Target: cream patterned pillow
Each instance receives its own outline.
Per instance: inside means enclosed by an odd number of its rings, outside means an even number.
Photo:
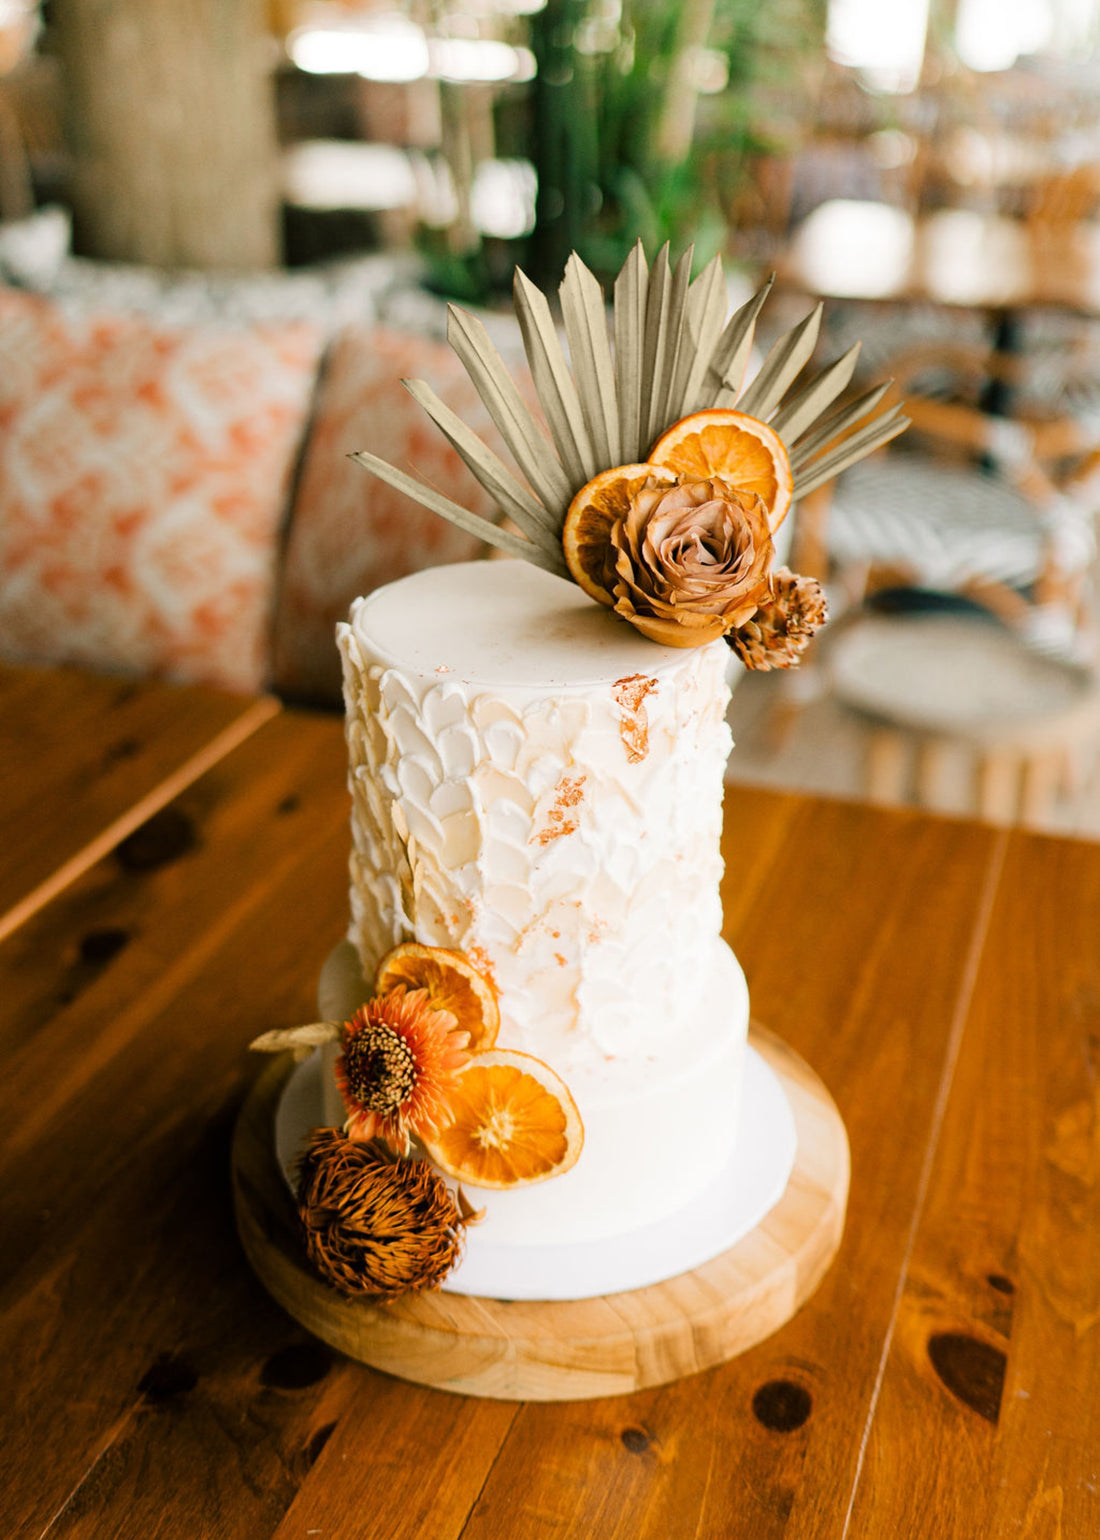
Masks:
[[[114,315],[67,316],[47,300],[0,288],[0,656],[22,661],[62,661],[256,691],[265,685],[278,549],[292,475],[311,402],[321,345],[319,329],[300,322],[250,327],[170,327],[141,317]]]
[[[279,604],[275,648],[275,681],[279,691],[293,698],[339,703],[340,671],[334,636],[335,622],[345,618],[353,598],[425,566],[472,559],[487,553],[484,545],[392,489],[346,457],[354,450],[372,450],[444,491],[453,501],[492,517],[494,505],[438,430],[399,382],[402,377],[422,377],[478,433],[492,431],[488,417],[456,356],[441,342],[381,328],[348,328],[335,342],[325,371],[294,508]]]

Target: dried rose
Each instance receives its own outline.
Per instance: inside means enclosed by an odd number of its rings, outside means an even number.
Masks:
[[[615,610],[651,640],[674,646],[693,647],[715,640],[751,617],[765,592],[773,551],[766,506],[756,494],[736,489],[716,478],[702,481],[685,481],[673,487],[646,484],[634,495],[626,515],[611,526],[604,572],[605,586],[613,597]]]
[[[726,639],[731,648],[748,668],[756,670],[785,669],[797,664],[812,638],[827,620],[827,605],[821,586],[815,579],[798,575],[785,568],[777,568],[771,575],[768,594],[763,598],[755,614],[740,627],[728,633]]]

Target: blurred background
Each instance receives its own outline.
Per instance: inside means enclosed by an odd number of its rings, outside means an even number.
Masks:
[[[471,545],[342,465],[344,451],[374,447],[441,480],[461,477],[390,381],[421,372],[459,412],[479,409],[442,349],[447,299],[479,309],[505,359],[522,369],[522,347],[508,310],[514,264],[552,290],[574,248],[608,288],[634,241],[725,258],[732,308],[773,271],[778,281],[761,321],[760,352],[820,299],[826,303],[815,365],[863,340],[852,396],[892,377],[915,405],[907,437],[794,511],[784,541],[790,562],[826,584],[835,624],[798,673],[746,677],[735,690],[732,776],[1100,835],[1094,574],[1100,483],[1100,0],[468,0],[459,8],[438,0],[0,0],[0,349],[9,348],[0,389],[0,653],[11,659],[152,671],[323,704],[337,700],[330,627],[351,596],[423,563],[474,555]],[[219,360],[217,401],[234,366],[253,407],[283,370],[263,424],[226,405],[229,440],[249,446],[248,484],[206,485],[229,451],[205,444],[152,360],[180,356],[183,337]],[[183,528],[154,582],[146,536]],[[155,440],[172,472],[133,502]],[[106,380],[113,395],[97,419],[87,405]]]

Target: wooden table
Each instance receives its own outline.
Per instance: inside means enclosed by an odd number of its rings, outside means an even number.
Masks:
[[[345,924],[347,831],[341,722],[193,691],[9,671],[0,675],[8,787],[2,816],[9,914],[33,891],[0,949],[3,1139],[0,1534],[41,1537],[326,1540],[764,1540],[768,1537],[1085,1537],[1100,1533],[1100,852],[1092,845],[746,788],[730,789],[726,838],[728,932],[750,979],[755,1013],[805,1056],[836,1097],[852,1140],[852,1184],[844,1246],[817,1295],[785,1329],[728,1366],[627,1398],[547,1405],[481,1401],[413,1387],[341,1359],[303,1335],[253,1280],[235,1238],[228,1184],[229,1135],[246,1089],[261,1069],[245,1046],[261,1029],[311,1019],[316,971]]]

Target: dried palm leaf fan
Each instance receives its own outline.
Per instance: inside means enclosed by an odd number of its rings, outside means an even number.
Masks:
[[[900,406],[882,408],[885,385],[836,410],[832,408],[853,377],[858,344],[783,401],[815,349],[821,320],[820,305],[776,342],[751,383],[743,384],[757,320],[772,281],[726,321],[726,287],[718,257],[691,283],[691,248],[671,268],[667,243],[649,270],[639,242],[615,281],[611,337],[600,283],[574,253],[559,290],[570,367],[544,295],[517,268],[513,296],[528,361],[550,438],[525,401],[478,319],[451,306],[447,334],[524,479],[520,480],[422,380],[404,382],[519,533],[476,515],[370,452],[351,456],[382,479],[473,536],[577,583],[657,642],[694,647],[723,635],[751,667],[787,666],[796,660],[824,609],[816,583],[772,570],[771,536],[790,505],[901,432],[908,425]],[[751,645],[741,649],[739,632],[755,617]]]

